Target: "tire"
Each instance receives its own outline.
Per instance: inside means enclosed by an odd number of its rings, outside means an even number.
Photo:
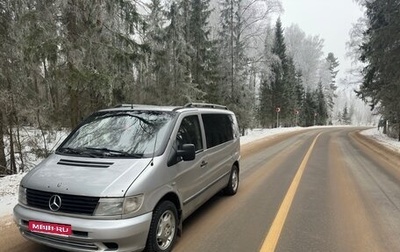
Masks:
[[[231,196],[236,194],[239,186],[239,168],[235,165],[233,165],[231,171],[229,180],[228,184],[223,191],[225,195]]]
[[[146,247],[144,251],[151,252],[170,252],[176,240],[178,229],[178,216],[176,206],[172,202],[168,201],[163,201],[157,205],[153,212],[153,215],[147,240]]]

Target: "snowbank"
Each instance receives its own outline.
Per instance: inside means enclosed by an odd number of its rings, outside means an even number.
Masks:
[[[18,190],[19,183],[25,174],[26,173],[22,173],[20,174],[12,175],[4,177],[5,178],[0,178],[0,217],[4,216],[5,215],[11,214],[12,212],[13,207],[17,204]]]
[[[255,129],[247,131],[245,136],[241,137],[241,145],[267,137],[271,137],[279,135],[284,133],[296,131],[300,130],[304,130],[304,128],[302,127],[295,127],[293,128],[284,128],[264,129]]]
[[[390,149],[396,152],[400,153],[400,142],[395,139],[389,137],[381,132],[375,127],[367,130],[362,131],[361,134],[367,136],[371,138],[377,142]]]

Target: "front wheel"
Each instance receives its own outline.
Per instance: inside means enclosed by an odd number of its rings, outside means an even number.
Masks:
[[[178,227],[178,219],[177,210],[175,206],[172,202],[168,201],[164,201],[157,205],[154,211],[147,240],[145,251],[152,252],[167,252],[171,251],[176,238]]]
[[[235,195],[237,192],[239,184],[239,167],[238,169],[237,165],[233,165],[230,176],[228,184],[225,188],[224,191],[225,194],[231,196],[231,195]]]

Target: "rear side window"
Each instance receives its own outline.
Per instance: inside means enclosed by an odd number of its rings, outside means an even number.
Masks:
[[[221,144],[231,140],[234,138],[233,133],[233,120],[231,115],[225,114],[202,114],[202,118],[204,125],[207,144],[207,149]]]

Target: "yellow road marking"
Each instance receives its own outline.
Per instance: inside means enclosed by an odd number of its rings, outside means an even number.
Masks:
[[[275,218],[271,227],[266,237],[260,250],[260,252],[270,252],[275,251],[277,244],[279,238],[284,224],[295,195],[302,176],[304,172],[307,163],[315,144],[317,139],[321,134],[320,132],[313,141],[304,158],[288,190]]]

